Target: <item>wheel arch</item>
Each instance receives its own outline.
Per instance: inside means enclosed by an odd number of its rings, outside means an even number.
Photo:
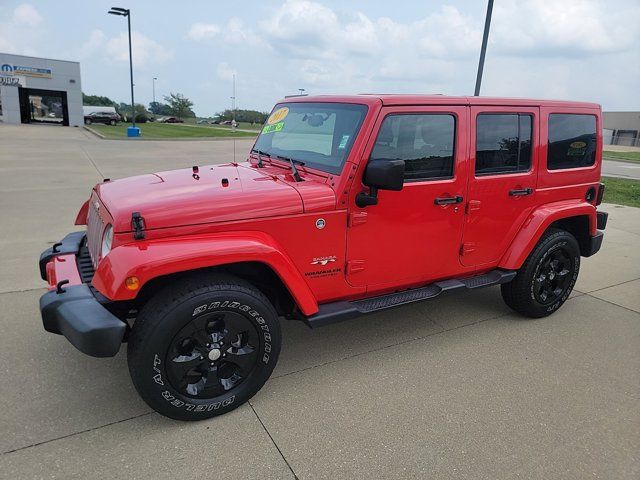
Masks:
[[[262,262],[248,261],[219,265],[192,270],[181,271],[155,277],[145,283],[136,296],[135,305],[138,310],[159,291],[169,284],[197,275],[209,275],[213,276],[219,273],[228,274],[246,281],[262,292],[269,300],[279,315],[288,315],[293,313],[297,304],[284,282],[270,266]]]
[[[500,268],[516,270],[520,268],[533,249],[547,230],[551,228],[559,228],[567,231],[576,237],[582,254],[588,249],[590,237],[596,233],[596,208],[592,205],[583,201],[562,201],[544,205],[535,210],[527,219],[498,265]]]
[[[288,303],[292,309],[296,306],[305,316],[317,312],[318,306],[315,297],[304,279],[291,260],[272,237],[262,232],[236,232],[136,242],[114,248],[99,264],[92,282],[93,286],[108,299],[116,301],[136,299],[141,292],[153,292],[158,286],[180,277],[202,271],[225,271],[251,282],[271,300],[280,305],[284,312]],[[125,287],[125,279],[132,276],[138,277],[140,288],[134,292]]]

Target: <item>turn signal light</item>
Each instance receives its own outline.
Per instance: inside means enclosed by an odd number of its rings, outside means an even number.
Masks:
[[[139,289],[140,285],[139,279],[135,276],[130,276],[132,277],[127,277],[125,281],[125,285],[127,289],[134,291]]]

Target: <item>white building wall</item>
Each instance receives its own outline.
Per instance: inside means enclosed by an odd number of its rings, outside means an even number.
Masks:
[[[9,73],[1,71],[2,65],[16,65],[26,67],[51,69],[51,78],[43,78],[26,75],[19,75],[24,81],[22,87],[67,92],[67,101],[70,126],[81,126],[84,122],[82,103],[81,75],[79,62],[57,60],[0,53],[0,75]],[[2,101],[3,119],[5,123],[21,123],[18,88],[11,86],[0,86],[0,94]]]

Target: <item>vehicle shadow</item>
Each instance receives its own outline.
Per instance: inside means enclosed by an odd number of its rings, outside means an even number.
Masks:
[[[508,315],[511,311],[502,300],[498,286],[484,289],[450,293],[433,299],[392,309],[315,329],[310,329],[303,322],[285,320],[281,322],[283,333],[283,344],[278,364],[274,372],[274,376],[281,376],[408,341],[414,339],[425,337],[497,317]]]

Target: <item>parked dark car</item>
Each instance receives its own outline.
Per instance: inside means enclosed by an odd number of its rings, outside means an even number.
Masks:
[[[93,123],[101,123],[109,125],[115,125],[120,122],[121,118],[117,113],[111,112],[93,112],[84,116],[84,121],[86,125],[90,125]]]
[[[176,117],[168,117],[164,119],[163,123],[184,123],[184,120],[180,119]]]

